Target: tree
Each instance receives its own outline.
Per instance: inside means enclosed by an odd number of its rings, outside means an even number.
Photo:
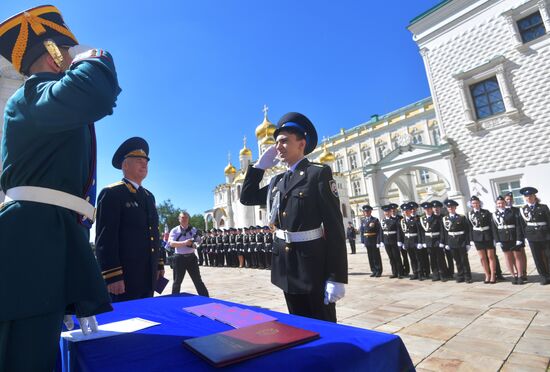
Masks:
[[[159,217],[159,229],[162,235],[164,231],[166,225],[168,229],[170,229],[178,225],[179,225],[179,221],[178,217],[181,210],[175,207],[172,203],[170,199],[164,201],[157,205],[157,210]]]
[[[198,214],[194,214],[194,215],[190,217],[190,224],[198,229],[205,231],[205,223],[203,215]],[[212,226],[212,223],[210,223],[208,228],[209,230]]]

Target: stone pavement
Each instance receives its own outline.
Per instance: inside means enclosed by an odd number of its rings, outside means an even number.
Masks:
[[[510,281],[486,285],[476,250],[470,250],[469,257],[475,283],[469,284],[463,283],[389,279],[389,263],[384,251],[382,255],[385,272],[381,278],[371,278],[366,251],[362,245],[358,244],[358,254],[348,255],[349,265],[349,283],[346,287],[346,297],[337,303],[338,323],[399,335],[403,340],[418,371],[548,371],[550,359],[550,285],[540,286],[532,257],[528,251],[529,284],[524,285],[512,285]],[[268,270],[201,267],[202,277],[212,297],[287,313],[286,305],[281,291],[270,283],[270,274]],[[183,292],[196,293],[190,277],[186,276],[182,288]],[[503,252],[498,252],[503,271],[505,266]],[[172,273],[167,265],[167,278],[172,279]],[[170,294],[170,282],[163,294]]]

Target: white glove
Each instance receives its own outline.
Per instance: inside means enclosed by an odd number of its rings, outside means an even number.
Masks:
[[[272,145],[264,152],[254,166],[254,168],[256,168],[264,170],[268,169],[276,165],[279,161],[280,160],[276,158],[277,152],[275,145]]]
[[[78,319],[83,335],[87,335],[98,331],[98,324],[94,315],[89,317],[77,318]],[[72,330],[74,327],[74,323],[72,315],[65,315],[63,319],[63,323],[64,323],[68,330]]]
[[[452,249],[448,246],[450,245],[445,245],[445,248],[444,246],[445,250],[449,251]]]
[[[385,244],[382,242],[378,245],[379,247],[380,248],[385,248]]]
[[[324,303],[326,306],[330,303],[334,303],[345,296],[345,287],[343,283],[335,282],[331,281],[327,281],[326,284]]]
[[[417,249],[419,249],[419,250],[423,248],[423,244],[419,243],[417,245]]]
[[[425,243],[422,244],[423,248],[427,248],[427,244]]]
[[[495,244],[496,248],[501,249],[502,249],[502,243],[500,242],[498,242]]]
[[[72,59],[76,59],[74,58],[79,54],[80,54],[96,48],[94,48],[86,45],[82,45],[78,44],[78,45],[73,46],[68,49],[68,52]]]
[[[475,247],[475,242],[474,241],[470,241],[470,246],[475,248],[476,246]]]
[[[439,243],[439,247],[441,248],[445,248],[445,245],[441,243]]]
[[[516,241],[516,246],[519,246],[523,244],[522,241]]]
[[[403,243],[401,242],[397,242],[397,246],[399,247],[403,247]]]
[[[467,252],[471,249],[471,246],[470,245],[466,245],[465,247]]]

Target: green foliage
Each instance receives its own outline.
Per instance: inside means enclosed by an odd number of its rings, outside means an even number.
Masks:
[[[159,229],[162,235],[164,231],[166,225],[169,230],[178,225],[179,223],[178,216],[180,212],[180,209],[176,208],[172,203],[170,199],[164,201],[157,205],[157,210],[159,217]]]

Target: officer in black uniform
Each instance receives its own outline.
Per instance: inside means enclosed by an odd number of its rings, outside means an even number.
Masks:
[[[468,257],[469,243],[471,240],[470,224],[465,216],[456,213],[457,202],[447,198],[444,203],[448,210],[449,214],[443,217],[443,221],[446,246],[450,248],[457,266],[457,275],[456,282],[459,283],[463,282],[472,283],[471,271]]]
[[[238,262],[238,267],[240,268],[244,268],[244,262],[245,264],[244,257],[244,247],[243,243],[244,239],[244,229],[240,228],[237,228],[236,243],[237,254]]]
[[[402,275],[405,276],[409,275],[410,271],[410,266],[407,252],[406,250],[402,248],[402,241],[398,241],[399,252],[401,256],[400,260],[401,260],[403,268],[402,269]],[[398,214],[398,210],[399,206],[398,205],[394,203],[390,203],[389,205],[391,209],[391,217],[397,220],[397,221],[399,225],[399,221],[403,218],[402,215]]]
[[[248,168],[241,194],[241,203],[248,205],[263,205],[267,200],[269,221],[277,227],[273,248],[272,282],[284,291],[289,312],[298,315],[336,322],[335,302],[344,296],[345,290],[344,285],[347,281],[347,260],[345,235],[336,182],[333,180],[330,166],[309,162],[304,156],[313,151],[317,143],[317,135],[314,126],[304,115],[297,113],[289,113],[282,117],[275,132],[276,145],[267,149],[256,164]],[[272,178],[268,186],[259,188],[265,169],[275,166],[275,155],[289,166],[289,170]]]
[[[257,268],[258,266],[257,253],[256,248],[257,250],[256,233],[256,227],[254,226],[250,226],[249,229],[249,243],[248,248],[249,246],[250,267],[253,268]]]
[[[229,229],[223,229],[222,234],[222,242],[223,246],[222,250],[224,266],[225,265],[229,267],[230,266],[229,255],[230,250],[229,233],[230,233]]]
[[[260,226],[256,226],[256,251],[258,265],[257,265],[259,269],[265,269],[265,238],[262,227]]]
[[[223,267],[225,264],[224,253],[223,248],[224,250],[223,239],[223,230],[221,229],[217,229],[217,233],[215,243],[215,248],[216,266],[219,267]]]
[[[198,257],[199,260],[198,265],[201,266],[203,265],[208,266],[208,262],[206,250],[207,250],[207,242],[209,234],[210,233],[206,230],[203,234],[202,232],[202,237],[199,245],[197,249]]]
[[[266,251],[265,255],[266,263],[266,269],[271,269],[272,256],[273,248],[273,234],[270,229],[268,225],[263,227],[264,233],[265,251]]]
[[[446,265],[447,269],[446,274],[447,279],[453,279],[455,270],[454,269],[454,261],[452,252],[446,243],[443,250],[444,256],[446,261]],[[440,216],[442,219],[444,215],[442,213],[443,203],[437,200],[432,200],[432,204],[435,216]]]
[[[251,267],[250,244],[250,231],[249,227],[244,227],[243,242],[243,247],[244,263],[244,267],[249,268]]]
[[[357,232],[351,221],[348,221],[348,226],[346,231],[346,235],[349,243],[350,244],[351,254],[356,254],[356,238]]]
[[[550,211],[547,205],[541,204],[536,195],[539,191],[533,187],[525,187],[519,190],[524,197],[526,203],[521,209],[521,214],[525,236],[529,244],[536,267],[540,277],[540,281],[541,285],[546,285],[550,283]]]
[[[372,213],[373,208],[369,205],[363,205],[362,208],[364,217],[361,221],[360,231],[361,241],[365,246],[367,250],[370,269],[371,273],[370,277],[379,277],[382,275],[383,269],[380,252],[380,248],[378,244],[378,236],[380,233],[381,228],[379,219],[373,216]]]
[[[432,281],[440,281],[447,282],[448,269],[445,262],[444,252],[443,229],[442,217],[434,214],[432,203],[428,202],[421,203],[421,206],[425,213],[419,220],[422,245],[428,250],[432,274]]]
[[[399,219],[392,216],[392,207],[389,205],[385,205],[381,207],[385,215],[381,221],[381,227],[377,240],[379,248],[385,248],[387,254],[390,262],[392,273],[391,278],[396,278],[403,279],[403,265],[401,259],[400,248],[402,244],[401,230],[399,226]]]
[[[149,146],[143,138],[134,137],[127,140],[118,148],[113,157],[112,164],[117,169],[122,169],[124,176],[122,180],[103,189],[98,198],[98,209],[96,227],[96,255],[109,291],[112,295],[113,302],[152,297],[156,282],[164,273],[164,264],[160,257],[159,219],[153,194],[140,185],[147,175],[149,158]]]
[[[420,228],[418,218],[412,214],[414,209],[412,204],[408,203],[401,204],[401,210],[403,211],[404,215],[400,222],[403,240],[403,247],[409,255],[411,267],[413,273],[410,277],[410,280],[414,280],[418,279],[423,280],[427,277],[428,273],[426,271],[426,261],[421,266],[420,262],[421,254],[419,254],[423,247],[420,241]]]
[[[208,248],[209,266],[213,267],[216,266],[216,243],[217,229],[213,228],[212,228],[210,232],[210,234],[208,242]]]

